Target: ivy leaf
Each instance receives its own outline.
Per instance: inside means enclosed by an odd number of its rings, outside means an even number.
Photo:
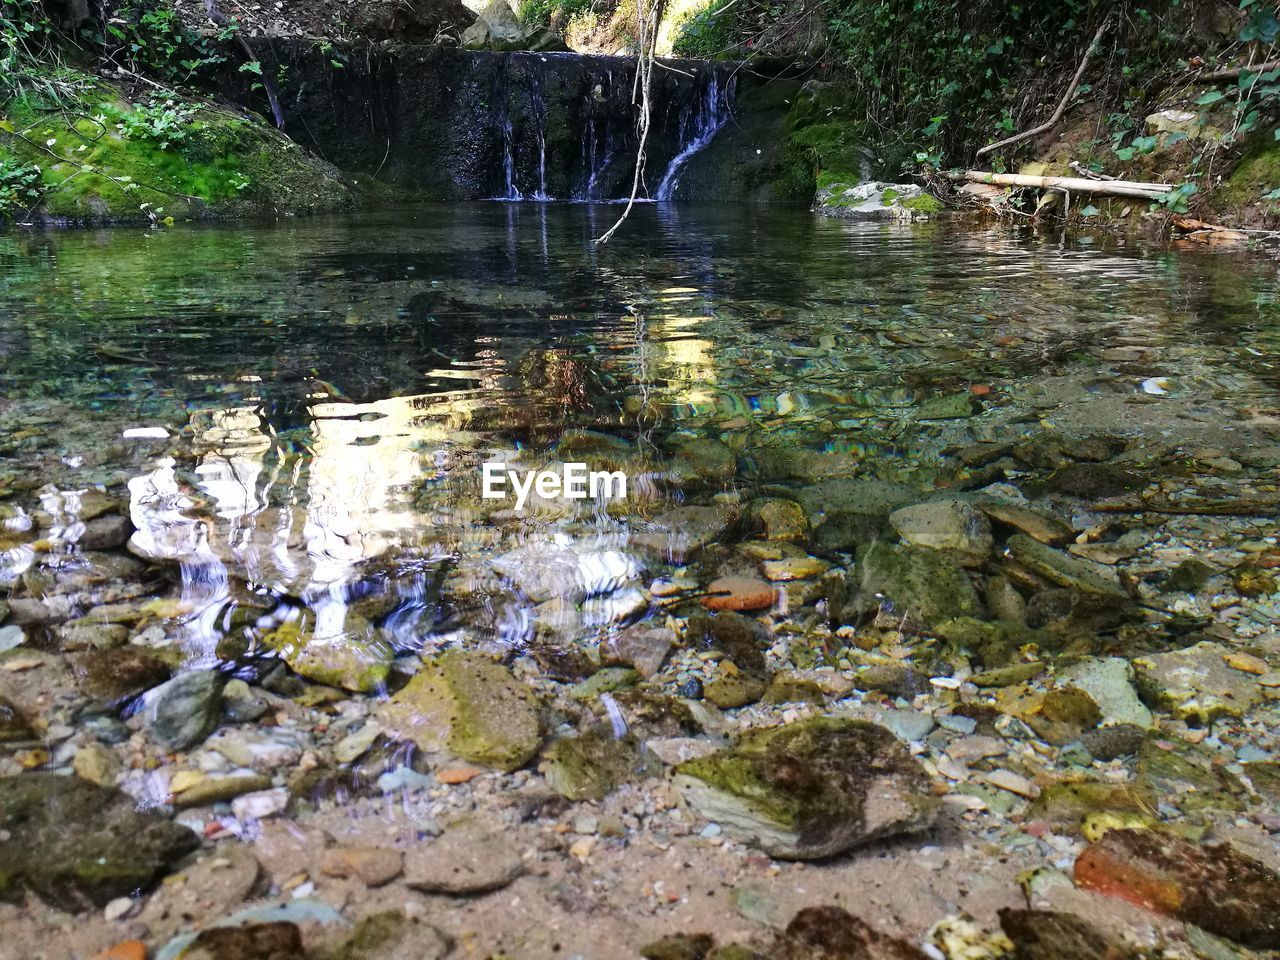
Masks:
[[[240,72],[251,73],[258,75],[262,75],[263,71],[260,61],[255,60],[244,63],[239,68]]]
[[[1134,148],[1129,147],[1114,150],[1115,155],[1122,161],[1128,161],[1132,160],[1136,152]],[[1280,139],[1279,135],[1276,139]]]
[[[1199,105],[1207,105],[1212,104],[1224,99],[1225,95],[1219,91],[1212,91],[1202,95],[1194,102]]]
[[[1085,218],[1090,218],[1098,215],[1102,212],[1091,204],[1080,210],[1080,215]]]

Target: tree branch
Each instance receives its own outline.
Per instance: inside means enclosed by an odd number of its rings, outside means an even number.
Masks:
[[[1052,129],[1061,119],[1070,101],[1080,84],[1091,58],[1109,23],[1109,16],[1102,23],[1086,50],[1072,81],[1051,118],[1043,124],[978,149],[975,155],[979,157],[1003,147],[1022,141]]]

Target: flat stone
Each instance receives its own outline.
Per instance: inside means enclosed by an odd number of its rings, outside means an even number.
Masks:
[[[608,636],[600,645],[601,660],[604,665],[624,665],[633,667],[645,678],[651,677],[661,669],[675,641],[675,632],[668,627],[638,624]]]
[[[531,690],[497,662],[472,652],[450,651],[424,667],[401,691],[377,709],[377,720],[390,731],[396,732],[430,753],[446,750],[461,758],[511,771],[527,763],[536,753],[542,741],[541,722],[537,700]]]
[[[744,733],[734,746],[677,767],[674,785],[698,812],[730,834],[758,846],[774,856],[790,859],[819,859],[883,838],[928,828],[936,817],[937,805],[924,770],[887,730],[866,721],[822,718]]]
[[[764,561],[761,566],[767,579],[773,582],[786,582],[810,579],[821,575],[831,568],[831,563],[815,557],[806,555]]]
[[[736,509],[726,505],[692,505],[675,507],[658,514],[631,535],[631,544],[664,561],[675,564],[683,564],[704,548],[723,539],[739,514]]]
[[[1232,668],[1225,658],[1234,652],[1222,644],[1206,641],[1182,650],[1136,658],[1133,662],[1139,687],[1146,695],[1148,700],[1159,704],[1180,719],[1195,719],[1204,723],[1223,716],[1240,717],[1255,703],[1261,699],[1262,691],[1256,676]]]
[[[15,900],[25,886],[58,908],[74,913],[89,904],[102,907],[113,900],[149,888],[173,862],[199,847],[199,838],[188,829],[157,815],[139,812],[134,800],[119,791],[95,785],[78,777],[44,773],[30,773],[0,779],[0,887],[0,900]]]
[[[517,848],[507,835],[492,830],[474,821],[463,821],[450,826],[434,843],[416,845],[408,851],[405,868],[405,883],[410,887],[426,893],[441,893],[455,895],[469,895],[485,893],[505,887],[524,872],[524,863]]]
[[[1072,557],[1023,534],[1016,534],[1007,541],[1010,554],[1017,562],[1033,572],[1058,585],[1083,592],[1128,601],[1129,597],[1115,578],[1106,575],[1089,562]]]
[[[766,581],[748,577],[730,576],[715,579],[707,586],[705,595],[701,599],[703,606],[710,610],[741,611],[757,611],[771,608],[776,601],[776,588]]]
[[[1280,949],[1280,874],[1226,844],[1200,846],[1167,834],[1138,830],[1111,830],[1086,849],[1075,862],[1074,875],[1077,885],[1175,918],[1254,949],[1267,950]]]
[[[403,869],[403,856],[400,851],[388,848],[372,847],[338,846],[326,850],[321,858],[319,868],[321,873],[330,877],[359,879],[366,887],[376,888],[387,884],[400,875]]]
[[[889,523],[902,539],[909,544],[937,550],[950,550],[971,558],[984,558],[991,552],[994,542],[990,523],[985,515],[970,503],[959,500],[932,500],[897,509],[889,516]]]
[[[336,948],[330,960],[442,960],[452,952],[454,944],[451,938],[444,932],[416,917],[410,917],[398,911],[385,911],[364,917],[356,925],[349,938]]]
[[[757,532],[766,540],[787,541],[807,539],[809,532],[809,521],[805,510],[798,502],[783,498],[770,497],[754,499],[747,505],[746,522],[750,529]]]
[[[576,603],[589,596],[611,593],[640,576],[644,567],[634,556],[617,550],[586,550],[550,542],[536,542],[524,545],[494,559],[491,564],[494,570],[514,583],[533,603],[542,603],[557,597]]]
[[[123,770],[123,763],[118,755],[103,743],[93,741],[78,748],[73,759],[73,769],[76,775],[92,783],[106,787],[116,786]],[[0,731],[0,741],[4,738]]]
[[[1010,526],[1042,543],[1058,546],[1071,542],[1075,536],[1075,532],[1071,526],[1054,516],[1041,511],[1019,505],[990,501],[978,502],[978,507],[994,521]]]
[[[673,471],[679,475],[693,479],[716,483],[724,482],[732,478],[737,468],[737,458],[730,447],[718,440],[705,438],[700,438],[683,443],[675,450],[671,464]]]
[[[235,775],[222,777],[205,777],[173,797],[173,803],[176,809],[188,809],[229,802],[244,795],[270,790],[272,781],[270,777],[263,775]]]
[[[244,794],[232,800],[232,813],[237,819],[245,821],[265,819],[284,812],[287,808],[290,798],[288,790],[284,788],[276,788]]]
[[[1128,661],[1118,657],[1091,658],[1065,668],[1058,673],[1060,682],[1071,685],[1087,693],[1100,708],[1102,724],[1121,724],[1147,728],[1154,727],[1154,718],[1150,711],[1141,701],[1133,684],[1134,670]]]

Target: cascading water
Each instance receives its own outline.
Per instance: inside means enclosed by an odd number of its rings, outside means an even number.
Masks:
[[[489,196],[497,200],[549,202],[559,197],[582,201],[599,201],[621,198],[631,185],[631,167],[637,146],[633,111],[634,63],[620,58],[579,58],[574,55],[507,54],[490,80],[491,126],[501,152],[501,180],[492,176]],[[650,164],[664,171],[652,199],[671,200],[691,159],[710,144],[732,115],[733,80],[721,67],[699,67],[674,79],[664,78],[654,97],[662,106],[648,150]],[[576,86],[574,107],[567,110],[563,94]],[[570,142],[574,153],[565,155]]]
[[[692,157],[707,147],[731,116],[731,105],[734,83],[732,75],[722,88],[719,75],[713,70],[709,76],[701,103],[692,117],[683,117],[681,121],[681,138],[683,146],[670,162],[655,193],[655,199],[661,202],[672,199],[682,171]]]

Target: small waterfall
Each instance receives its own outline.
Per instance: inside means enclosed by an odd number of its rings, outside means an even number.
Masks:
[[[539,152],[538,172],[539,180],[538,188],[532,195],[533,200],[543,202],[555,199],[548,194],[546,184],[546,142],[545,125],[547,108],[542,93],[540,82],[535,78],[530,89],[534,118],[536,122],[536,135]]]
[[[728,80],[722,91],[719,74],[713,69],[706,86],[704,95],[695,113],[690,117],[681,118],[681,139],[684,145],[669,163],[655,194],[655,199],[661,201],[670,200],[679,182],[679,175],[690,158],[707,147],[731,116],[730,104],[733,96],[733,79]]]
[[[504,183],[505,189],[503,195],[496,199],[517,200],[522,200],[523,196],[518,189],[516,183],[514,134],[511,122],[509,110],[504,110],[502,114]]]

